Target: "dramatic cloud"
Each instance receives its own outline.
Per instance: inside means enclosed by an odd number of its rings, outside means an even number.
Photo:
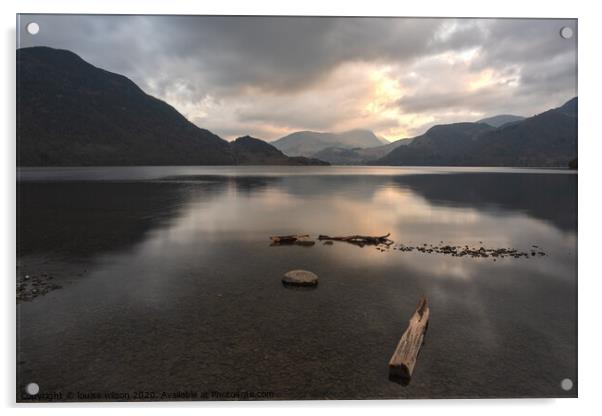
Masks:
[[[21,17],[20,47],[43,45],[72,50],[94,65],[128,76],[147,92],[169,102],[196,124],[229,139],[246,134],[267,139],[275,139],[296,130],[340,131],[353,128],[368,128],[389,139],[413,136],[438,123],[469,121],[501,113],[531,115],[561,104],[576,94],[576,20],[500,19],[440,19],[284,17],[25,15]],[[39,22],[41,29],[35,37],[26,33],[25,24],[31,21]],[[573,27],[575,38],[563,40],[558,33],[563,26]]]

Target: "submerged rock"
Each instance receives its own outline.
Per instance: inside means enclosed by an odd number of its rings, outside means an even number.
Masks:
[[[284,274],[282,280],[283,284],[287,285],[302,286],[314,286],[318,284],[318,276],[312,272],[304,270],[293,270]]]

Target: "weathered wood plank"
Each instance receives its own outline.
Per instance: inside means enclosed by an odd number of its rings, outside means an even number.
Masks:
[[[428,327],[428,323],[430,311],[426,297],[422,297],[419,302],[416,310],[409,321],[409,326],[403,334],[389,362],[389,377],[393,379],[409,382],[413,372],[420,349],[423,343],[425,334]]]

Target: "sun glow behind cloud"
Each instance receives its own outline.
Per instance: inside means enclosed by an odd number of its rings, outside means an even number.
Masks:
[[[316,82],[300,90],[280,91],[257,87],[245,87],[235,95],[216,98],[210,93],[194,101],[186,93],[186,85],[175,82],[165,89],[163,97],[192,121],[229,139],[235,139],[243,131],[268,140],[275,139],[298,130],[341,131],[360,128],[371,129],[378,135],[390,141],[420,134],[434,124],[474,120],[487,116],[492,110],[465,104],[464,99],[470,102],[496,100],[504,101],[511,98],[514,89],[520,86],[520,67],[511,67],[501,71],[491,67],[476,69],[473,64],[480,58],[479,47],[457,52],[453,51],[427,56],[408,65],[366,62],[343,62]]]
[[[391,104],[399,99],[403,96],[403,91],[398,80],[389,74],[391,70],[390,67],[384,67],[372,71],[369,76],[372,86],[372,95],[364,110],[368,113],[378,115],[388,111],[390,117],[396,115],[390,109]]]

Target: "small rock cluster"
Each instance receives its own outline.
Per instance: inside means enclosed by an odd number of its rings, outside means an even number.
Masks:
[[[530,251],[522,251],[511,248],[486,248],[482,246],[478,247],[469,247],[468,245],[460,246],[449,245],[442,242],[438,245],[423,243],[422,245],[414,246],[407,246],[403,244],[396,244],[388,246],[384,245],[380,245],[376,247],[378,251],[385,252],[391,250],[396,250],[404,252],[411,252],[416,251],[428,254],[437,254],[450,255],[454,257],[461,257],[468,256],[474,258],[493,258],[494,262],[498,258],[512,257],[513,258],[528,258],[538,256],[546,256],[545,252],[539,250],[537,246],[533,245]]]
[[[62,288],[61,286],[53,282],[53,276],[44,273],[37,275],[17,275],[16,294],[17,302],[21,302],[30,301],[41,295],[44,295],[51,291]]]
[[[480,240],[480,247],[475,247],[445,244],[442,240],[438,245],[424,243],[416,246],[401,244],[388,239],[388,235],[379,238],[377,242],[371,245],[381,252],[399,251],[404,252],[419,252],[427,254],[438,254],[449,255],[453,257],[492,258],[494,262],[499,258],[532,258],[538,256],[546,256],[545,252],[541,251],[537,245],[532,245],[529,251],[523,251],[512,248],[485,248]],[[286,286],[316,286],[318,282],[318,276],[312,272],[305,270],[291,270],[282,276],[282,283]],[[272,236],[272,245],[287,245],[294,244],[311,246],[316,243],[306,235],[295,236]],[[325,240],[322,245],[332,245],[334,239],[362,247],[367,244],[356,244],[354,239],[371,237],[354,236],[350,237],[334,237],[320,236],[319,240]]]

